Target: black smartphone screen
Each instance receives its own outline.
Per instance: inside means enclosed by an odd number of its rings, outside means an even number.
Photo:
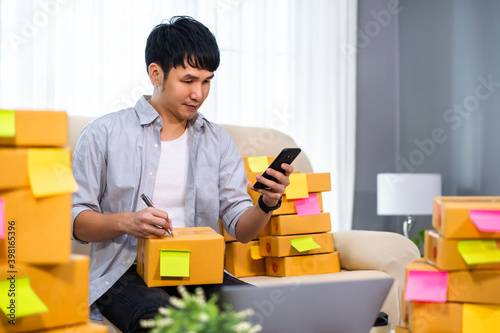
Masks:
[[[284,174],[284,170],[280,167],[282,163],[291,164],[294,159],[298,156],[301,151],[301,148],[284,148],[280,153],[273,161],[269,167],[270,168],[280,172]],[[268,187],[259,182],[254,183],[254,189],[266,189]],[[262,175],[264,178],[276,181],[276,179],[265,172]]]

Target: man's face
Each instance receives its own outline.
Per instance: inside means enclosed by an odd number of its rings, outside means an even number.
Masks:
[[[185,68],[179,66],[171,69],[161,88],[160,99],[161,97],[161,108],[174,116],[179,120],[188,120],[192,119],[208,95],[210,88],[211,79],[214,77],[214,73],[204,69],[199,69],[188,66]]]

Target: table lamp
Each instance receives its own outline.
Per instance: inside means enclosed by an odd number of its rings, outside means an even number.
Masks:
[[[397,173],[383,173],[377,175],[377,215],[403,215],[407,216],[403,224],[403,232],[406,237],[410,239],[410,233],[415,221],[414,215],[432,215],[433,209],[433,198],[437,196],[441,196],[441,174],[435,174]]]

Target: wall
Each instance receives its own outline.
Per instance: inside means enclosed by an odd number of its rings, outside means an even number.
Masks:
[[[423,172],[441,173],[443,180],[443,195],[500,195],[500,157],[498,145],[500,134],[497,127],[500,122],[500,67],[498,63],[500,56],[499,22],[500,2],[492,0],[478,2],[471,0],[437,1],[406,1],[399,2],[399,12],[388,26],[380,31],[380,35],[358,54],[358,144],[355,207],[353,228],[401,231],[400,222],[403,217],[380,217],[376,215],[376,174],[382,172]],[[389,5],[390,1],[377,1],[359,0],[359,28],[370,21],[371,13]],[[431,228],[430,217],[418,217],[416,229]],[[373,82],[378,82],[380,86],[374,86]]]
[[[382,172],[393,172],[395,165],[395,154],[398,148],[398,92],[399,88],[398,79],[398,63],[399,59],[398,42],[398,15],[392,14],[389,10],[387,0],[359,0],[358,5],[358,42],[357,65],[357,116],[355,196],[353,218],[353,229],[381,230],[401,232],[401,228],[395,217],[387,217],[377,216],[376,209],[376,174]],[[381,13],[391,13],[385,16]]]

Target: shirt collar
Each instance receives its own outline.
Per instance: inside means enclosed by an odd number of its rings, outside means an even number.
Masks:
[[[149,124],[155,121],[159,116],[158,112],[157,112],[149,102],[152,96],[148,95],[143,95],[137,102],[135,106],[135,109],[140,121],[140,124],[143,125]]]
[[[158,113],[149,102],[152,96],[149,95],[144,95],[136,102],[135,109],[140,121],[140,125],[146,125],[151,123],[155,121],[159,117]],[[189,126],[199,129],[208,121],[206,119],[201,113],[197,112],[197,114],[189,122]],[[161,116],[160,119],[161,122]]]

